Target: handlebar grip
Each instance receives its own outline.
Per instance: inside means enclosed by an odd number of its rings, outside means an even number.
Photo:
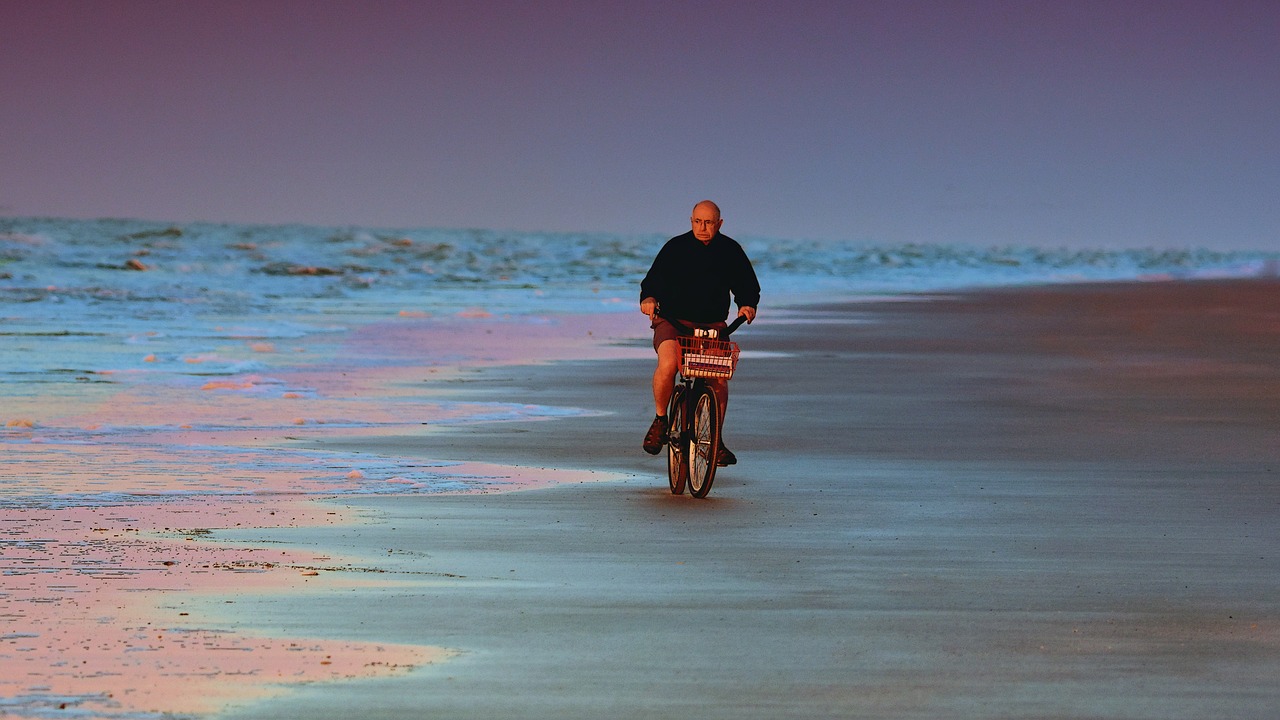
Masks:
[[[740,315],[721,333],[721,337],[726,338],[730,336],[735,331],[746,321],[746,316]]]

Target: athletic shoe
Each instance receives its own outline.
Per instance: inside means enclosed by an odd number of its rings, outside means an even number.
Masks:
[[[646,453],[653,455],[658,454],[665,443],[668,430],[667,418],[664,416],[656,416],[647,432],[643,442],[643,448]]]
[[[721,443],[717,456],[717,467],[723,467],[736,464],[737,460],[735,455],[722,444]]]

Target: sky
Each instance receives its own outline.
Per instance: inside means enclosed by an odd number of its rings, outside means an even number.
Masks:
[[[717,0],[712,2],[302,0],[0,0],[0,216],[122,217],[156,220],[459,228],[637,234],[683,232],[691,205],[706,197],[720,203],[728,235],[891,243],[1280,250],[1280,4],[1271,0],[859,2]]]

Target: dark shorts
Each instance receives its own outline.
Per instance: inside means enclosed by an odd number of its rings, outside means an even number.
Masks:
[[[650,323],[654,332],[653,345],[656,352],[661,343],[667,340],[675,340],[681,333],[675,326],[663,318],[660,317]],[[727,327],[727,323],[723,322],[709,323],[695,323],[683,321],[685,325],[696,328],[712,328],[723,329]]]

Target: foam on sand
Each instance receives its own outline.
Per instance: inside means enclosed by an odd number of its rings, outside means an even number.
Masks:
[[[402,673],[452,656],[446,648],[268,635],[235,630],[234,600],[225,600],[228,611],[218,618],[195,608],[196,595],[231,597],[244,592],[305,594],[315,587],[369,583],[369,574],[361,566],[313,553],[212,542],[216,527],[350,522],[350,517],[290,499],[50,508],[5,508],[2,515],[6,591],[0,597],[0,614],[7,618],[5,635],[0,638],[0,693],[8,710],[43,716],[53,710],[69,709],[79,717],[114,717],[135,713],[206,713],[230,703],[278,694],[286,685]]]
[[[284,691],[289,685],[403,673],[453,656],[446,648],[354,639],[319,638],[263,632],[237,610],[237,596],[276,594],[295,596],[395,582],[395,578],[367,558],[340,558],[319,550],[224,539],[227,531],[321,527],[363,519],[324,499],[369,495],[486,493],[606,479],[612,475],[300,447],[320,437],[419,432],[459,424],[562,416],[583,411],[515,403],[430,401],[426,377],[443,383],[470,365],[548,360],[574,346],[574,355],[619,353],[618,348],[588,351],[594,344],[581,326],[476,317],[436,322],[414,317],[344,333],[342,345],[289,357],[307,357],[307,365],[279,361],[263,371],[202,377],[190,367],[233,367],[238,359],[219,353],[185,353],[185,361],[143,358],[151,369],[98,368],[96,377],[111,377],[88,392],[16,399],[2,424],[0,535],[5,583],[0,614],[10,620],[0,641],[0,710],[35,716],[69,709],[81,717],[112,717],[140,713],[205,713]]]

